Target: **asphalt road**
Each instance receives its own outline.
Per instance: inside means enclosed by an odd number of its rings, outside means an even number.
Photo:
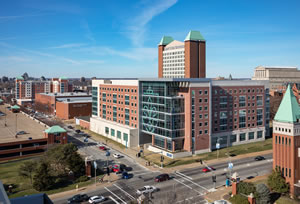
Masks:
[[[153,179],[161,173],[158,171],[152,172],[136,163],[133,159],[125,155],[120,159],[109,158],[109,164],[117,163],[120,162],[128,166],[132,167],[133,178],[126,180],[120,180],[108,187],[86,192],[90,196],[101,195],[109,199],[102,203],[120,203],[124,204],[137,199],[136,190],[146,185],[152,185],[158,188],[160,190],[152,194],[152,203],[184,203],[201,203],[203,204],[207,202],[203,199],[203,195],[208,192],[214,190],[214,185],[212,181],[212,175],[216,175],[216,187],[225,185],[226,175],[234,172],[238,173],[242,180],[253,177],[269,173],[272,169],[272,154],[264,155],[267,160],[255,161],[253,157],[245,158],[237,160],[232,160],[233,168],[231,172],[228,171],[228,162],[230,162],[230,157],[227,162],[222,162],[211,165],[217,170],[215,171],[205,173],[201,171],[203,167],[199,167],[188,169],[170,174],[171,179],[168,181],[157,183]],[[89,146],[83,142],[83,138],[71,132],[70,142],[71,141],[78,145],[80,151],[82,151],[89,155],[92,155],[97,161],[99,165],[106,165],[106,159],[105,152],[102,152],[97,146],[95,141],[89,139]],[[67,203],[69,196],[53,200],[55,204],[60,204]],[[121,153],[114,150],[110,150],[111,153]],[[176,202],[172,201],[176,196]]]

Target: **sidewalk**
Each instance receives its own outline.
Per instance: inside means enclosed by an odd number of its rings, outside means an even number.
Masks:
[[[229,194],[230,191],[232,191],[232,187],[231,186],[229,187],[225,187],[224,186],[217,188],[218,189],[214,192],[210,192],[205,195],[204,196],[205,199],[210,202],[213,202],[217,200],[221,200],[224,199],[224,196]]]
[[[50,199],[53,200],[68,196],[71,197],[76,194],[79,194],[84,193],[90,191],[95,191],[99,189],[99,190],[103,188],[111,185],[116,182],[119,178],[117,175],[112,173],[111,175],[110,173],[110,178],[107,177],[109,176],[105,175],[104,180],[104,182],[102,183],[97,182],[96,185],[94,184],[83,187],[81,187],[79,186],[78,190],[76,189],[62,192],[54,194],[49,195]],[[108,182],[108,178],[109,180],[110,179],[110,182]],[[92,180],[95,178],[91,178]]]

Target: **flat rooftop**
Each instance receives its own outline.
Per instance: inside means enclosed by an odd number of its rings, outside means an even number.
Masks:
[[[57,101],[65,103],[85,103],[92,102],[92,97],[70,97],[68,98],[57,98]]]
[[[28,140],[29,136],[33,139],[40,139],[44,138],[43,131],[48,128],[44,126],[35,121],[21,113],[13,113],[7,109],[6,110],[5,105],[0,105],[0,111],[4,113],[6,113],[6,121],[7,127],[4,126],[5,122],[5,116],[0,116],[0,144],[2,143],[6,143],[20,141]],[[16,132],[23,131],[25,131],[27,134],[22,135],[18,135],[18,138],[15,138]]]
[[[67,92],[65,93],[39,93],[42,95],[52,96],[63,97],[78,96],[91,96],[90,94],[83,92]]]

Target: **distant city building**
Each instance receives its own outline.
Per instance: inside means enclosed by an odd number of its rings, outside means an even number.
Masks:
[[[190,31],[183,42],[175,40],[169,36],[163,36],[158,46],[158,77],[161,78],[206,78],[206,42],[205,40],[199,31]]]
[[[288,87],[273,121],[273,169],[278,168],[280,169],[282,174],[290,186],[290,192],[292,196],[300,195],[300,112],[299,105],[295,96],[294,95],[290,85]]]
[[[297,69],[297,67],[286,67],[266,66],[259,66],[255,68],[254,75],[251,80],[269,80],[270,90],[281,90],[286,87],[287,83],[293,83],[300,84],[300,70]]]
[[[68,119],[73,118],[79,116],[91,116],[92,106],[92,96],[87,93],[78,92],[78,93],[73,92],[70,92],[66,93],[41,93],[36,95],[35,102],[35,109],[38,111],[53,115],[55,115],[60,118],[63,119]]]
[[[183,79],[157,79],[97,79],[92,81],[92,94],[93,102],[90,126],[91,130],[123,144],[132,147],[150,142],[150,150],[158,152],[163,151],[166,156],[173,157],[174,152],[184,150],[188,155],[206,152],[216,149],[216,144],[220,143],[221,148],[235,145],[264,140],[268,134],[269,124],[269,106],[268,81],[240,80]]]
[[[23,77],[17,77],[15,81],[16,82],[15,91],[15,97],[19,105],[24,105],[27,103],[33,103],[36,96],[36,94],[43,93],[63,93],[72,91],[72,86],[70,86],[67,79],[65,78],[54,78],[50,81],[40,81],[26,80],[25,81]]]

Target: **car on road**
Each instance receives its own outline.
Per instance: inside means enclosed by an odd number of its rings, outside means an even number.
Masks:
[[[167,174],[161,174],[156,177],[155,178],[155,182],[160,182],[165,181],[170,179],[169,175]]]
[[[94,204],[95,203],[99,203],[104,201],[107,199],[103,196],[92,196],[89,200],[88,202]]]
[[[256,161],[266,160],[265,159],[265,157],[261,156],[258,156],[253,159]]]
[[[156,192],[158,189],[154,186],[145,186],[142,188],[138,189],[136,193],[138,194],[136,195],[148,194],[146,193]]]
[[[16,133],[18,134],[16,135],[22,135],[27,133],[24,131],[20,131]]]
[[[99,149],[104,151],[109,150],[104,146],[99,146]]]
[[[75,130],[76,133],[80,133],[82,131],[78,129]]]
[[[204,172],[207,173],[205,172],[215,171],[216,169],[210,166],[211,167],[206,167],[202,169],[202,172]]]
[[[72,129],[74,128],[70,125],[68,126],[67,127],[67,128]]]
[[[29,140],[32,140],[32,137],[28,137]]]
[[[75,203],[80,203],[86,201],[90,200],[89,199],[89,196],[86,194],[77,194],[67,200],[68,202],[68,204]]]
[[[123,156],[117,153],[115,153],[114,152],[113,157],[117,159],[124,157]]]
[[[129,179],[133,177],[133,174],[129,174],[129,173],[125,171],[123,172],[122,173],[122,179]]]

